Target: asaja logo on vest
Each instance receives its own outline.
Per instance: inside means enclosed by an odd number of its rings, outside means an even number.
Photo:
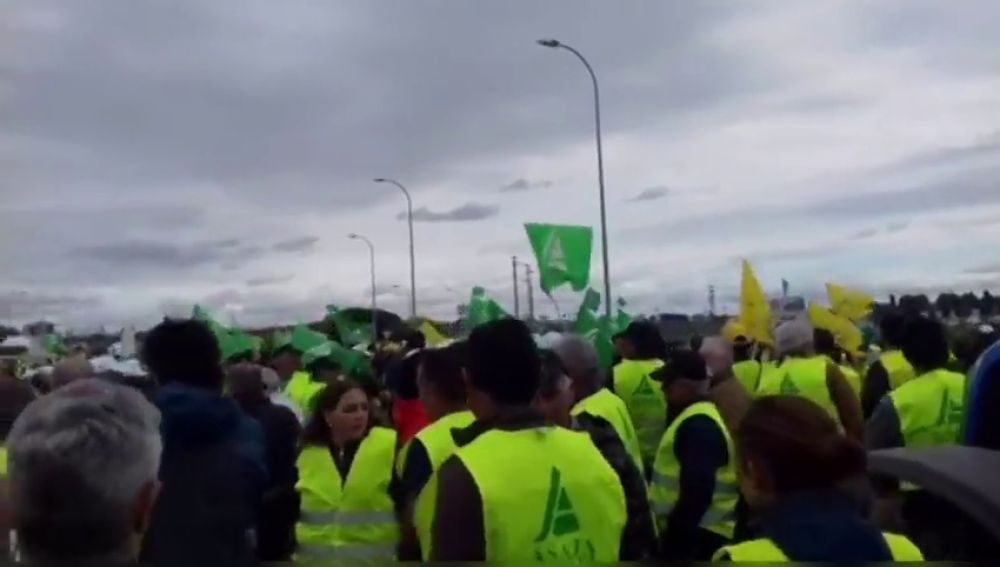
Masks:
[[[568,493],[561,481],[562,476],[559,470],[553,466],[550,477],[550,483],[541,530],[535,540],[535,556],[538,561],[573,559],[587,559],[592,560],[595,556],[595,550],[592,542],[584,537],[580,537],[581,527]]]
[[[649,378],[644,376],[641,380],[639,384],[633,392],[633,396],[638,397],[655,397],[656,393],[651,384]]]
[[[800,392],[798,388],[787,374],[783,378],[780,384],[780,394],[785,395],[800,395]]]

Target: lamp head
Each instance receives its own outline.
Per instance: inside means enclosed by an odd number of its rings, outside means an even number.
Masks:
[[[383,183],[387,181],[385,178],[381,178],[375,178],[373,181],[377,183]]]
[[[552,48],[556,48],[561,46],[560,41],[553,39],[541,39],[536,41],[540,45]]]
[[[355,233],[349,233],[348,236],[349,239],[358,239],[359,237],[359,235]]]

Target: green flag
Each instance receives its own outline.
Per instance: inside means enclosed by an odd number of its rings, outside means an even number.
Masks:
[[[223,344],[228,338],[229,330],[226,326],[217,321],[207,310],[198,305],[194,305],[192,312],[191,318],[198,321],[205,323],[210,329],[215,336],[222,350]]]
[[[372,330],[370,322],[360,323],[353,321],[340,309],[335,305],[331,304],[327,306],[327,317],[332,323],[336,329],[341,342],[344,346],[351,347],[363,343],[370,343],[372,340]]]
[[[218,337],[222,354],[223,360],[228,360],[242,356],[249,355],[252,357],[255,351],[255,342],[253,337],[237,329],[229,332],[222,337]]]
[[[634,317],[625,311],[626,301],[622,298],[617,299],[617,314],[614,323],[614,332],[618,333],[624,331],[631,322]]]
[[[55,333],[51,333],[44,336],[41,341],[41,345],[44,350],[51,355],[62,356],[68,354],[68,349],[64,341],[63,337]]]
[[[469,330],[482,324],[509,316],[497,302],[488,296],[484,288],[477,286],[473,288],[467,309],[466,324]]]
[[[568,282],[574,291],[580,291],[587,287],[589,280],[593,235],[593,228],[584,226],[544,224],[526,223],[525,229],[537,261],[540,287],[546,294]]]
[[[304,353],[314,347],[322,344],[328,340],[326,335],[312,330],[307,326],[303,324],[299,324],[293,330],[291,334],[290,343],[291,347],[296,351],[300,353]]]
[[[609,368],[613,358],[612,332],[611,324],[605,316],[598,316],[597,312],[601,302],[601,295],[592,289],[588,289],[580,306],[574,326],[574,332],[591,342],[597,351],[600,368],[605,369]]]

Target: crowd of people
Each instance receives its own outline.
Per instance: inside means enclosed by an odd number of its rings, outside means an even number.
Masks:
[[[636,320],[615,338],[616,364],[602,370],[595,347],[581,336],[565,335],[541,349],[523,321],[503,318],[474,328],[467,339],[428,349],[419,333],[409,332],[373,360],[375,380],[358,381],[331,358],[284,344],[262,361],[224,361],[212,330],[197,320],[166,320],[147,333],[140,352],[151,383],[146,388],[96,375],[80,360],[57,364],[49,391],[41,394],[14,377],[0,377],[0,530],[14,559],[26,562],[75,564],[142,561],[157,564],[311,560],[614,561],[644,560],[877,561],[945,559],[920,536],[944,506],[919,488],[868,475],[866,450],[956,444],[963,412],[965,376],[955,368],[945,331],[937,321],[889,316],[882,321],[883,352],[869,366],[844,356],[830,334],[797,320],[780,324],[768,349],[745,338],[706,337],[685,348],[669,348],[653,324]]]

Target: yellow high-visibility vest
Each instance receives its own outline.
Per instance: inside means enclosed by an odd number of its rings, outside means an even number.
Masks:
[[[826,372],[829,361],[824,355],[805,358],[795,357],[786,359],[775,372],[766,373],[758,391],[758,395],[795,395],[803,397],[815,403],[825,410],[839,425],[840,417],[831,397],[828,385]]]
[[[605,420],[612,426],[639,470],[643,474],[644,469],[638,437],[627,407],[622,399],[605,388],[601,388],[599,391],[579,401],[572,409],[571,415],[576,416],[584,413]]]
[[[6,477],[8,469],[8,459],[7,450],[5,446],[0,446],[0,478]]]
[[[957,444],[965,407],[965,387],[966,377],[961,374],[940,369],[922,375],[907,382],[889,394],[899,419],[901,431],[906,447],[922,447]]]
[[[489,430],[455,453],[474,479],[482,500],[486,550],[485,559],[492,562],[561,561],[578,563],[609,562],[618,561],[620,544],[627,517],[624,490],[617,475],[586,434],[550,426],[516,431]]]
[[[296,526],[297,549],[296,560],[311,561],[393,559],[399,539],[399,528],[396,521],[394,504],[388,492],[392,474],[396,443],[396,432],[388,428],[375,427],[370,430],[358,449],[346,479],[342,479],[327,446],[308,446],[300,453],[297,463],[299,478],[296,487],[301,499],[299,520]]]
[[[661,382],[653,378],[652,374],[664,365],[663,361],[658,359],[642,360],[625,359],[613,368],[613,379],[614,391],[625,403],[638,437],[641,456],[644,463],[652,463],[659,442],[666,428],[666,414],[667,406]]]
[[[895,390],[916,376],[913,367],[900,350],[891,350],[883,353],[879,359],[888,376],[890,390]]]
[[[763,369],[760,362],[751,359],[734,363],[732,367],[733,372],[738,381],[742,384],[749,394],[754,397],[758,389]]]
[[[761,538],[723,547],[718,550],[713,558],[714,561],[720,561],[728,557],[731,562],[790,562],[789,558],[783,552],[771,539]],[[923,555],[917,546],[905,536],[883,532],[883,535],[892,557],[893,561],[901,562],[924,561]]]
[[[650,489],[650,499],[658,527],[662,530],[666,528],[666,520],[679,498],[681,466],[674,451],[676,435],[680,427],[687,419],[701,415],[707,416],[715,422],[724,436],[729,457],[726,465],[717,471],[712,503],[701,520],[701,527],[728,538],[732,538],[735,525],[735,508],[740,493],[735,470],[733,443],[729,432],[717,408],[712,402],[702,401],[693,404],[684,410],[671,424],[664,435],[657,452]]]
[[[326,384],[313,380],[309,371],[295,371],[289,380],[284,389],[285,394],[299,409],[303,416],[310,419],[313,408],[314,402],[321,391],[325,388]]]
[[[432,474],[427,483],[420,491],[414,502],[413,521],[421,547],[421,552],[425,560],[429,560],[431,548],[432,525],[434,516],[437,492],[436,487],[437,479],[436,474],[440,467],[457,449],[451,430],[468,427],[476,420],[471,411],[460,411],[442,417],[425,427],[415,436],[426,450],[431,467]],[[398,475],[402,477],[405,457],[413,440],[403,448],[397,461]]]

